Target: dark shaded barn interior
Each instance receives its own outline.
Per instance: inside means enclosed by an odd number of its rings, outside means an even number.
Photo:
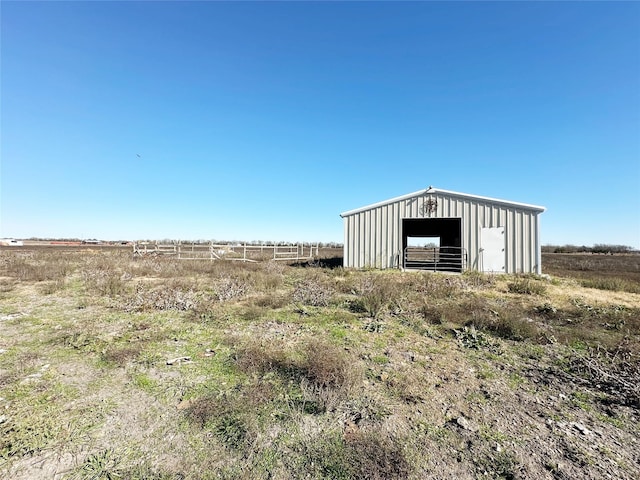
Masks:
[[[418,269],[434,271],[462,272],[466,256],[462,248],[462,225],[461,218],[422,218],[418,219],[402,219],[402,225],[403,269]],[[409,246],[408,238],[435,238],[439,238],[439,247],[417,247]]]

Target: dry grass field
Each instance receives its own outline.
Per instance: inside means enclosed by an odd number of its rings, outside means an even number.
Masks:
[[[581,285],[606,290],[621,290],[633,293],[640,293],[640,255],[636,254],[605,255],[589,254],[563,254],[543,253],[543,267],[545,272],[554,275],[577,278]]]
[[[298,266],[279,263],[182,262],[166,258],[132,258],[129,249],[41,249],[7,248],[0,250],[0,477],[16,479],[553,479],[640,479],[640,330],[639,257],[547,254],[543,258],[545,276],[491,276],[468,272],[462,275],[343,270],[335,258]]]

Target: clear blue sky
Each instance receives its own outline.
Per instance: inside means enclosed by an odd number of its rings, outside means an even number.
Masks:
[[[582,2],[548,3],[415,3],[31,2],[1,1],[1,179],[0,236],[22,238],[34,236],[115,239],[178,239],[343,241],[342,212],[430,186],[548,207],[541,218],[543,244],[577,244],[612,243],[640,247],[640,3]]]

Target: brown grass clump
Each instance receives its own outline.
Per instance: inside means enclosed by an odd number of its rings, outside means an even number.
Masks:
[[[222,392],[220,393],[210,393],[194,400],[190,404],[185,410],[185,415],[188,420],[202,428],[210,431],[226,446],[233,449],[242,449],[248,445],[253,434],[249,428],[247,421],[247,405],[244,401],[246,395]]]
[[[282,343],[268,342],[257,340],[244,341],[231,337],[226,342],[235,348],[235,363],[241,371],[250,374],[262,374],[269,371],[277,372],[287,376],[295,377],[304,376],[315,383],[326,385],[337,385],[342,377],[338,372],[344,368],[344,362],[339,357],[335,363],[323,356],[328,353],[328,357],[333,357],[337,349],[331,345],[319,340],[312,340],[302,346],[293,344],[288,346]]]
[[[420,310],[428,310],[424,313],[435,319],[435,323],[449,323],[460,326],[467,324],[470,319],[474,319],[478,316],[489,316],[493,307],[489,300],[482,296],[474,294],[470,294],[460,299],[439,303],[431,308],[429,299],[420,307]]]
[[[530,295],[544,295],[546,292],[546,287],[541,281],[531,278],[527,276],[518,277],[513,281],[508,283],[507,287],[509,292],[514,293]]]
[[[540,337],[541,333],[534,320],[525,316],[521,310],[512,308],[510,309],[491,310],[482,312],[475,311],[471,313],[471,318],[466,322],[466,326],[474,326],[479,329],[505,339],[521,341],[529,339],[535,339]]]
[[[366,480],[390,480],[407,478],[413,470],[404,453],[400,444],[379,428],[365,429],[349,424],[343,433],[332,430],[311,436],[293,447],[296,454],[292,459],[287,459],[289,471],[297,473],[294,478],[328,478],[340,480]]]
[[[125,292],[126,284],[125,276],[120,272],[110,267],[96,266],[98,267],[86,267],[82,272],[82,276],[86,289],[92,293],[96,293],[102,296],[107,296],[114,297]]]
[[[425,386],[423,380],[420,378],[416,378],[408,369],[405,371],[399,371],[390,376],[386,381],[386,383],[390,390],[404,402],[407,403],[414,404],[425,400]]]
[[[6,359],[3,366],[4,368],[0,370],[0,387],[5,387],[18,379],[25,376],[38,365],[41,359],[40,355],[35,352],[25,352],[16,357],[12,365],[8,365]],[[8,367],[14,367],[12,368],[6,368]]]
[[[350,388],[353,384],[355,379],[353,374],[354,366],[352,360],[348,358],[343,349],[341,349],[325,341],[317,338],[312,338],[306,342],[303,351],[304,359],[301,366],[305,377],[314,385],[321,388],[344,389]]]
[[[312,338],[300,345],[295,346],[275,345],[271,343],[251,342],[236,347],[235,363],[240,370],[251,375],[263,375],[269,372],[275,373],[286,379],[293,380],[298,384],[306,399],[317,404],[319,411],[334,409],[341,400],[347,397],[355,386],[360,375],[359,370],[345,351],[323,340]]]
[[[8,293],[14,290],[16,286],[17,283],[15,279],[5,278],[0,278],[0,294],[3,294]]]
[[[435,306],[431,304],[428,300],[422,299],[421,304],[417,308],[416,314],[424,323],[438,325],[442,323],[443,313],[441,307]]]
[[[345,442],[350,468],[351,478],[376,480],[397,479],[406,479],[411,470],[410,465],[404,454],[400,445],[386,434],[376,429],[353,429],[353,431],[345,434]]]
[[[274,310],[284,307],[289,303],[289,298],[282,294],[274,293],[264,295],[257,297],[253,300],[253,304],[257,307]]]
[[[138,357],[143,348],[139,345],[131,345],[133,346],[119,347],[112,347],[108,348],[103,352],[102,357],[103,360],[109,363],[120,367],[124,367],[128,363]]]
[[[44,295],[51,295],[64,289],[66,285],[65,277],[62,277],[55,280],[42,282],[42,283],[38,285],[38,291]]]
[[[460,277],[450,276],[427,272],[419,274],[415,281],[415,290],[422,295],[432,299],[444,299],[451,298],[457,295],[465,288],[465,281]]]
[[[275,371],[287,373],[293,368],[293,363],[287,356],[284,350],[280,347],[272,343],[265,343],[257,341],[252,341],[244,342],[232,337],[226,340],[226,343],[233,347],[235,351],[234,357],[235,365],[243,372],[254,375],[263,373],[269,371]]]
[[[357,367],[344,351],[327,342],[314,338],[306,343],[303,353],[303,359],[301,363],[299,380],[302,390],[308,398],[317,404],[320,410],[334,410],[343,399],[347,397],[356,385],[360,373]]]
[[[486,288],[491,287],[495,285],[496,281],[495,275],[491,274],[484,273],[473,270],[468,270],[462,273],[462,278],[464,282],[468,287],[475,288]]]

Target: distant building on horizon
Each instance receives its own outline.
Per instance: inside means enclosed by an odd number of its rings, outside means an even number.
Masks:
[[[5,239],[0,239],[0,246],[23,246],[23,241],[9,238]]]

